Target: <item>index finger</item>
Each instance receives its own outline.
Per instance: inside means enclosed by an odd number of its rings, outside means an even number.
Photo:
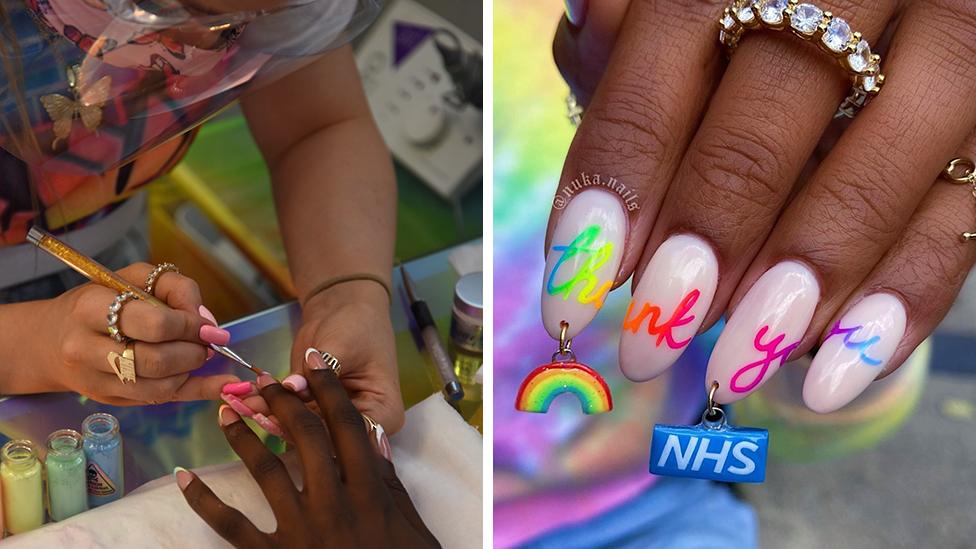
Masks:
[[[569,324],[566,336],[572,338],[590,323],[601,307],[608,291],[624,282],[631,274],[683,152],[692,135],[718,74],[720,56],[714,44],[714,14],[718,12],[718,2],[689,3],[676,0],[654,2],[634,2],[630,5],[608,67],[585,114],[568,153],[550,216],[546,244],[546,266],[542,295],[543,322],[551,337],[558,338],[563,320]],[[661,13],[682,13],[682,18],[660,17]]]

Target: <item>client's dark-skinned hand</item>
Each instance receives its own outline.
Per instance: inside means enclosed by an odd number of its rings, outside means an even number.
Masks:
[[[271,533],[263,533],[239,511],[225,504],[193,473],[183,470],[176,472],[177,482],[191,508],[221,536],[235,546],[243,548],[288,547],[379,547],[432,548],[440,546],[415,509],[408,494],[396,475],[393,464],[382,457],[374,438],[367,435],[363,418],[351,402],[335,374],[314,354],[305,368],[309,389],[322,414],[313,413],[298,396],[266,374],[257,379],[260,393],[281,425],[287,439],[295,445],[301,464],[302,489],[296,488],[282,461],[270,451],[233,410],[223,405],[219,413],[219,423],[231,447],[241,458],[265,496],[277,521],[277,529]]]

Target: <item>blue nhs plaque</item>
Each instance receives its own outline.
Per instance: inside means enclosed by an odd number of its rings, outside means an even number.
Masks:
[[[650,474],[705,479],[734,483],[759,483],[764,482],[768,443],[768,431],[764,429],[731,427],[723,419],[719,422],[704,421],[694,426],[655,425],[652,433],[650,460]]]

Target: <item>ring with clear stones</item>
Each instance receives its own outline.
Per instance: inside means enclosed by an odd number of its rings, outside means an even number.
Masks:
[[[831,55],[849,73],[852,83],[852,90],[839,107],[835,117],[853,118],[869,99],[877,95],[883,86],[885,77],[881,72],[880,56],[872,53],[869,43],[857,32],[852,32],[848,22],[810,3],[801,3],[794,0],[735,0],[724,11],[719,21],[719,40],[727,49],[731,56],[745,31],[758,29],[779,30],[789,29],[793,34],[818,46],[820,50]]]
[[[109,307],[109,311],[107,316],[108,326],[108,333],[117,343],[126,343],[128,339],[118,326],[119,316],[124,305],[129,301],[139,299],[133,292],[123,292],[117,296]]]
[[[162,263],[155,267],[152,272],[148,275],[145,286],[146,293],[154,296],[155,286],[160,276],[166,272],[173,272],[177,274],[180,274],[178,267],[172,263],[165,262],[167,263]]]

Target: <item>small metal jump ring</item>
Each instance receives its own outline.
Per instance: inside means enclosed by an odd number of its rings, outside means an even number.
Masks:
[[[721,409],[716,405],[714,400],[714,396],[717,391],[719,387],[718,381],[713,381],[710,387],[708,394],[708,398],[706,410],[706,414],[713,413],[720,413]]]
[[[559,354],[571,353],[572,338],[567,338],[566,336],[568,331],[569,325],[567,321],[561,321],[560,325],[559,348]]]
[[[951,182],[957,184],[972,184],[976,185],[976,162],[968,158],[961,157],[951,160],[943,171],[943,176]]]

